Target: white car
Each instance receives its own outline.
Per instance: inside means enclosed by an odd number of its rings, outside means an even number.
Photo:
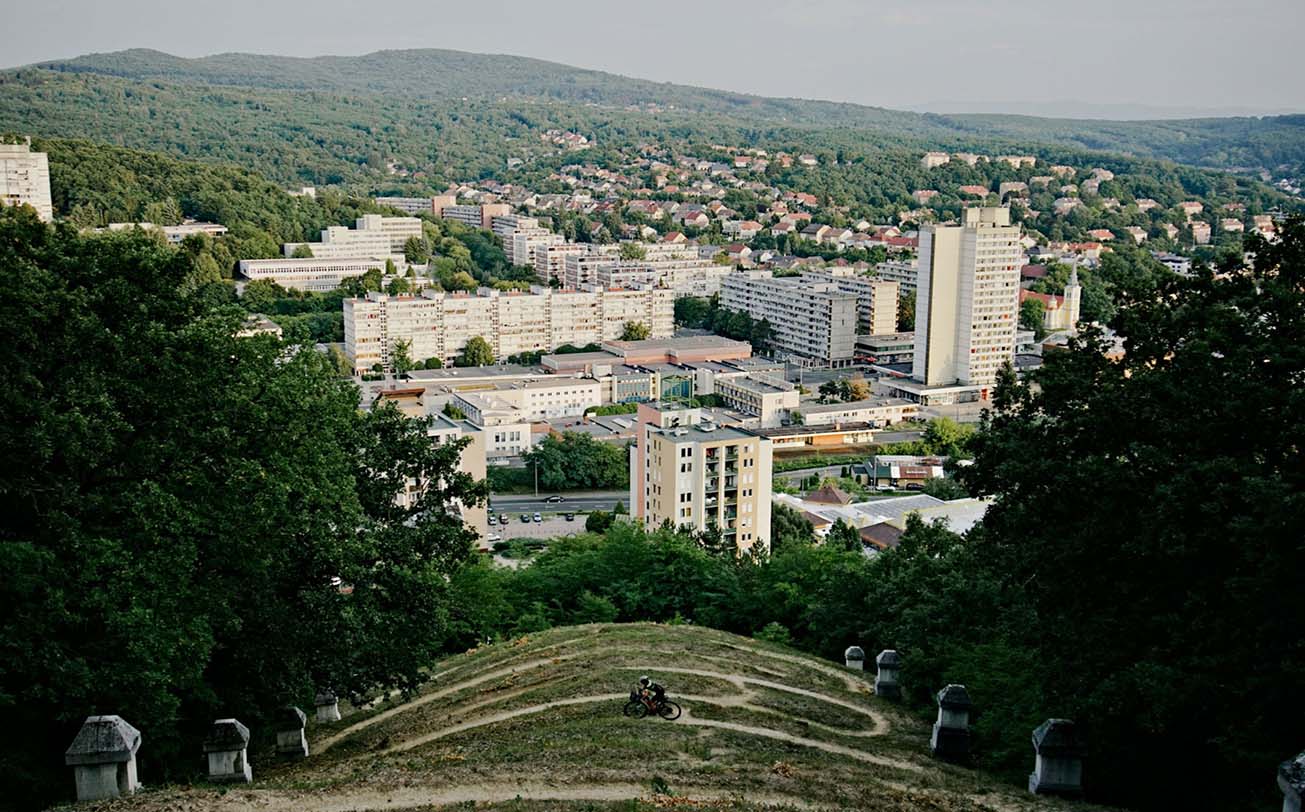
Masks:
[[[489,533],[486,539],[490,542],[496,542],[502,540],[502,536],[497,533]]]
[[[542,523],[542,518],[541,513],[537,512],[533,514],[533,521],[537,523]]]

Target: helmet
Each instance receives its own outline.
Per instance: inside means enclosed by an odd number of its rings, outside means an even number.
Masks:
[[[646,675],[640,677],[639,681],[640,685],[646,686],[651,682],[650,678]]]

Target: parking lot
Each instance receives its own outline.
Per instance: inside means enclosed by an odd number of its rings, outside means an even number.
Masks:
[[[584,532],[586,514],[576,514],[574,521],[567,522],[562,514],[553,514],[543,513],[541,522],[537,523],[532,520],[528,523],[521,523],[519,514],[508,514],[509,522],[506,527],[498,524],[490,525],[488,529],[491,537],[497,535],[506,540],[516,538],[554,538]]]

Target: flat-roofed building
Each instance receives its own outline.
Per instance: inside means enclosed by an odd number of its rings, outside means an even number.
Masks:
[[[570,291],[537,286],[527,292],[481,289],[474,294],[425,291],[419,296],[389,296],[375,291],[363,299],[346,299],[343,303],[345,327],[345,350],[357,371],[367,371],[377,364],[388,370],[395,341],[409,341],[409,356],[418,362],[435,357],[450,365],[473,336],[485,338],[497,359],[526,352],[550,351],[565,344],[581,346],[619,337],[630,320],[647,325],[652,335],[663,339],[673,332],[674,295],[665,289]]]
[[[403,255],[383,255],[379,257],[305,258],[289,258],[240,260],[239,267],[241,274],[251,281],[266,279],[273,281],[285,288],[321,292],[334,290],[346,279],[362,275],[373,269],[383,270],[389,258],[400,271],[407,267]]]
[[[803,426],[821,426],[848,423],[862,423],[874,426],[884,426],[915,418],[919,413],[919,404],[903,398],[870,398],[865,400],[827,404],[815,404],[804,406],[801,410]]]
[[[585,244],[560,242],[562,243],[538,245],[534,251],[534,264],[537,277],[546,282],[555,278],[562,283],[565,271],[565,261],[568,256],[581,255],[586,254],[588,250]]]
[[[982,400],[1003,365],[1014,360],[1015,335],[1019,314],[1020,273],[1023,262],[1020,227],[1011,225],[1009,207],[966,208],[958,225],[927,225],[921,230],[920,273],[916,310],[916,344],[913,360],[912,379],[927,386],[980,386]]]
[[[798,409],[801,394],[794,385],[780,378],[768,375],[755,374],[736,376],[716,376],[714,383],[715,394],[722,398],[728,407],[758,417],[760,427],[767,428],[779,426],[788,419],[791,412]]]
[[[667,523],[694,531],[719,530],[723,542],[741,553],[755,550],[765,555],[770,549],[772,453],[770,440],[743,429],[722,427],[707,419],[702,410],[680,409],[659,404],[640,404],[637,414],[637,444],[632,450],[631,500],[633,515],[651,528]]]
[[[434,213],[441,218],[458,222],[468,227],[476,229],[492,230],[494,218],[511,214],[511,205],[498,203],[488,204],[456,205],[437,205]]]
[[[903,296],[916,291],[918,285],[919,263],[918,258],[908,260],[890,260],[876,264],[875,269],[876,274],[880,280],[897,282],[899,286],[899,295]]]
[[[28,205],[35,209],[39,218],[45,222],[53,222],[53,212],[47,153],[31,151],[30,139],[24,139],[23,143],[0,143],[0,205]]]
[[[449,403],[466,416],[466,420],[484,432],[486,455],[489,460],[520,456],[531,448],[533,440],[531,424],[523,418],[520,410],[499,398],[494,391],[486,392],[462,392],[455,395]]]
[[[161,231],[167,241],[171,244],[179,244],[187,237],[199,234],[206,235],[211,238],[219,238],[225,236],[228,232],[227,226],[219,224],[189,220],[177,225],[167,226],[160,226],[148,222],[128,223],[111,223],[106,227],[110,231],[126,230],[131,228],[154,229]]]
[[[746,312],[755,320],[767,320],[771,330],[770,342],[777,354],[820,366],[837,366],[852,362],[857,322],[857,297],[831,283],[819,284],[792,278],[773,278],[771,271],[737,271],[725,277],[722,284],[721,305],[728,309]]]
[[[859,335],[870,335],[896,332],[900,289],[898,282],[860,274],[850,267],[831,267],[823,269],[806,271],[801,274],[801,279],[817,284],[835,284],[838,289],[856,296],[858,317],[857,331]]]
[[[390,251],[394,253],[403,253],[408,240],[415,237],[420,238],[423,234],[422,220],[417,217],[392,217],[373,214],[360,216],[356,221],[355,231],[372,232],[378,232],[384,234],[389,239]]]

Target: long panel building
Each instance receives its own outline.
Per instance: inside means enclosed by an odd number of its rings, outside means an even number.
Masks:
[[[488,341],[497,359],[524,352],[549,351],[566,343],[580,346],[619,338],[627,321],[648,325],[652,338],[664,338],[673,334],[674,294],[661,288],[567,290],[533,286],[529,292],[482,289],[473,294],[428,291],[419,296],[389,296],[374,292],[364,299],[346,299],[343,303],[346,352],[358,372],[369,370],[376,364],[389,369],[395,341],[409,340],[411,357],[417,361],[435,357],[450,364],[472,337],[479,336]]]
[[[843,291],[834,283],[815,283],[795,278],[773,278],[771,271],[738,271],[725,276],[722,282],[720,305],[728,309],[747,312],[753,319],[765,319],[771,327],[771,345],[776,353],[802,362],[823,366],[837,366],[852,362],[854,354],[859,301],[855,294]]]

